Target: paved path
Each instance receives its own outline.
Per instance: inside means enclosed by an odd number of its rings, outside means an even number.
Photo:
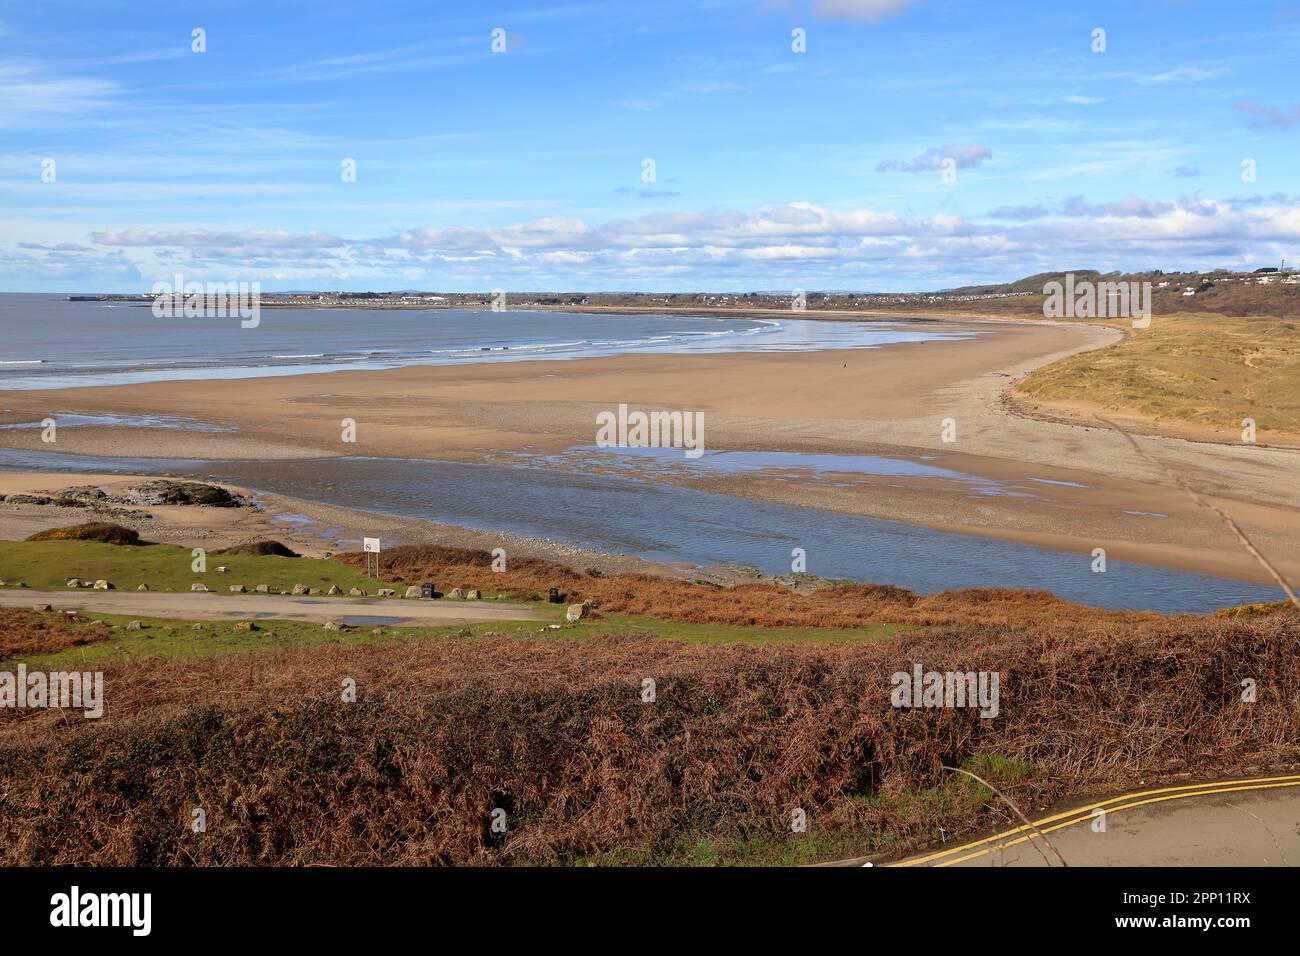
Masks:
[[[1300,774],[1151,789],[1112,798],[1032,821],[1069,866],[1300,866]],[[1062,864],[1039,836],[1027,837],[1025,827],[1016,827],[993,836],[909,858],[891,866],[1042,866]],[[1104,833],[1097,827],[1097,811],[1105,811]]]
[[[392,623],[424,624],[433,626],[521,620],[544,620],[546,616],[530,605],[495,602],[333,597],[300,597],[285,595],[104,591],[39,591],[24,589],[0,590],[0,606],[24,608],[46,603],[58,609],[74,609],[100,613],[189,620],[280,619],[316,621],[383,618]]]

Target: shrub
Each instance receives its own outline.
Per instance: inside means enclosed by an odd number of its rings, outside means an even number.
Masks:
[[[67,540],[86,541],[95,541],[116,545],[140,545],[149,543],[141,541],[139,533],[133,529],[107,522],[89,522],[64,528],[50,529],[30,535],[26,540],[33,541]]]

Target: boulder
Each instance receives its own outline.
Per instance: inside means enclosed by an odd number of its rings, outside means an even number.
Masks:
[[[95,486],[80,486],[63,489],[55,493],[53,504],[60,507],[93,507],[107,500],[108,496],[103,490]]]
[[[52,606],[48,604],[38,604],[33,606],[33,610],[39,612],[48,612],[53,610]]]
[[[570,604],[566,612],[566,621],[571,622],[576,622],[582,619],[586,613],[586,604]]]
[[[82,587],[82,582],[77,578],[69,578],[65,583],[66,587],[75,589]]]
[[[254,589],[256,593],[266,594],[270,592],[270,587],[265,584],[257,584]]]
[[[211,590],[204,584],[196,582],[191,585],[191,592],[208,592]]]
[[[241,621],[234,624],[233,629],[237,631],[256,631],[260,629],[256,623],[252,621]]]
[[[228,573],[228,566],[218,566],[215,570],[219,573]]]
[[[218,507],[241,507],[249,502],[221,487],[199,482],[178,481],[159,479],[144,482],[128,488],[122,495],[127,503],[141,505],[194,505]]]
[[[481,593],[479,589],[469,589],[466,594],[466,600],[481,600]]]
[[[310,596],[316,596],[322,593],[320,589],[315,587],[307,589]]]
[[[238,584],[229,586],[229,591],[233,593],[246,593],[246,587],[242,584]]]
[[[192,626],[192,630],[202,630],[204,626],[202,623],[194,623]]]
[[[308,593],[309,589],[306,585],[300,583],[294,585],[291,593],[294,595],[304,595]]]
[[[97,590],[111,590],[115,589],[114,585],[105,579],[99,579],[94,582],[93,588]]]
[[[142,591],[146,592],[150,590],[147,584],[142,583],[137,587],[137,591]]]
[[[394,589],[382,588],[377,590],[376,594],[380,597],[396,597],[396,592]]]
[[[323,626],[326,630],[340,631],[345,629],[345,626],[337,621],[331,620],[326,622]]]
[[[130,631],[136,631],[143,630],[145,626],[138,620],[132,620],[126,625],[126,629]]]
[[[362,597],[366,595],[365,591],[359,588],[353,587],[348,592],[349,596],[354,597]]]
[[[406,587],[405,598],[415,598],[417,599],[421,597],[421,589],[419,585]]]
[[[448,594],[448,598],[454,600],[461,600],[465,599],[465,593],[464,589],[458,587],[452,589]]]
[[[53,499],[48,496],[43,496],[24,494],[11,494],[4,497],[4,502],[10,504],[49,505],[53,504]]]
[[[338,595],[342,593],[341,589],[336,585],[331,585],[326,593],[329,595]]]

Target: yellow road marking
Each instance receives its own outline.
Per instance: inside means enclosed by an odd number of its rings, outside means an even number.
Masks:
[[[946,866],[983,855],[994,850],[1016,845],[1031,839],[1036,832],[1047,833],[1089,819],[1095,810],[1104,809],[1114,812],[1147,804],[1188,797],[1247,790],[1300,786],[1300,774],[1168,787],[1127,794],[1037,820],[1032,827],[1023,825],[976,841],[913,859],[902,861],[888,865],[899,867],[917,866],[990,844],[978,852],[936,864]],[[1148,797],[1152,799],[1134,800]]]

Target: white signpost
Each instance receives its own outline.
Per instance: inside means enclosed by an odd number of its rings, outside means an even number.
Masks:
[[[377,579],[379,575],[379,557],[381,550],[381,543],[379,538],[363,537],[363,551],[366,555],[366,568],[367,576],[370,577],[370,555],[374,554],[374,575]]]

